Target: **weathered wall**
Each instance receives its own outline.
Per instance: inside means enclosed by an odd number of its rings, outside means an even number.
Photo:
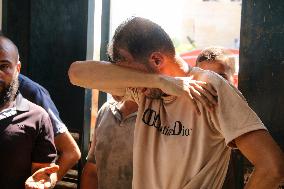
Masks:
[[[239,86],[251,107],[255,110],[269,130],[274,138],[284,151],[284,44],[284,1],[274,0],[265,0],[260,1],[254,0],[243,0],[242,10],[241,33],[240,56]]]
[[[27,1],[17,0],[3,0],[3,32],[14,41],[19,48],[22,65],[22,72],[48,89],[53,99],[59,110],[61,117],[69,128],[78,130],[82,130],[83,126],[84,110],[84,89],[73,86],[70,84],[67,73],[69,66],[74,60],[86,60],[87,44],[88,0],[62,0],[58,1],[52,0],[31,0]]]

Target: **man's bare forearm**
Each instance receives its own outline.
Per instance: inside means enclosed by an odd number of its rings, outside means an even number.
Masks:
[[[88,162],[87,162],[84,167],[83,171],[82,171],[80,187],[82,189],[97,189],[98,187],[98,182],[97,171],[96,164]]]
[[[57,174],[57,179],[58,181],[62,180],[62,179],[69,169],[71,169],[78,160],[74,161],[75,159],[72,157],[68,156],[68,154],[64,154],[66,153],[60,155],[58,160],[57,163],[58,164],[60,168]]]
[[[140,87],[155,88],[159,88],[159,75],[153,74],[144,73],[131,69],[115,65],[107,62],[97,61],[89,61],[79,62],[80,61],[72,63],[70,67],[68,72],[71,83],[80,87],[96,89],[102,90],[107,89],[124,89],[128,87],[133,87],[137,88]]]
[[[217,94],[211,85],[201,81],[196,81],[189,77],[172,77],[167,75],[147,73],[136,70],[133,68],[128,68],[109,63],[110,62],[94,61],[87,61],[79,62],[79,61],[71,64],[68,72],[71,83],[80,87],[96,89],[106,92],[110,93],[117,96],[125,96],[125,89],[130,87],[135,88],[156,88],[160,89],[165,93],[169,95],[178,96],[184,95],[195,108],[196,111],[199,112],[198,107],[195,100],[200,101],[210,112],[213,106],[213,104],[217,103],[215,99]]]
[[[245,187],[245,189],[275,189],[279,184],[281,180],[284,176],[284,159],[283,152],[271,136],[266,130],[257,130],[245,134],[235,139],[236,144],[242,153],[255,167],[254,171],[249,180],[249,181]]]
[[[279,184],[281,180],[281,178],[280,177],[276,177],[268,170],[262,170],[255,169],[244,189],[278,189]]]
[[[66,132],[60,134],[55,137],[55,144],[59,154],[59,159],[58,157],[57,163],[59,166],[59,170],[57,174],[58,178],[58,181],[61,180],[68,170],[70,169],[77,163],[81,156],[80,150],[77,145],[75,141],[69,132],[70,131],[66,131]]]

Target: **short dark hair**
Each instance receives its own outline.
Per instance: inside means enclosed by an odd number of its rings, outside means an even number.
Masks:
[[[119,49],[123,49],[128,51],[132,55],[135,60],[139,60],[144,62],[151,54],[151,53],[156,51],[166,53],[171,56],[175,57],[175,49],[173,43],[170,38],[168,34],[157,24],[147,19],[139,17],[131,17],[117,27],[116,31],[108,48],[108,56],[110,61],[113,62],[122,61],[126,59],[119,53]]]
[[[216,46],[213,46],[206,48],[203,50],[201,52],[198,56],[196,60],[196,66],[199,66],[200,63],[204,61],[210,62],[217,61],[229,67],[233,74],[235,72],[234,61],[228,56],[233,53],[231,53],[227,50],[222,47]]]

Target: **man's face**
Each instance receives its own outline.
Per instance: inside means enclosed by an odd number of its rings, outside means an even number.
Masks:
[[[123,49],[119,49],[120,56],[123,57],[123,60],[116,61],[115,64],[120,66],[130,68],[139,71],[147,73],[151,73],[155,72],[148,64],[147,62],[139,62],[139,61],[134,59],[134,58],[127,50]]]
[[[142,63],[134,59],[132,55],[127,51],[122,49],[120,49],[120,53],[125,59],[125,61],[117,61],[116,64],[120,66],[130,68],[139,71],[147,73],[158,73],[156,69],[152,67],[151,67],[149,62],[144,62]],[[162,97],[163,93],[160,89],[148,88],[143,88],[142,91],[147,97],[156,99]]]
[[[17,90],[17,83],[18,76],[20,69],[20,64],[18,61],[18,55],[14,47],[10,42],[5,39],[1,37],[0,38],[0,106],[3,106],[8,101],[13,99],[10,98],[14,98],[15,94]]]
[[[214,72],[218,74],[231,83],[233,83],[233,77],[232,72],[231,72],[229,67],[225,65],[218,61],[204,61],[200,63],[198,67],[203,69],[205,70],[209,70]]]

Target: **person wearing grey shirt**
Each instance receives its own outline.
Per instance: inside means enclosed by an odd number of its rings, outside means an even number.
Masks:
[[[136,118],[137,104],[131,101],[121,102],[117,102],[112,100],[105,103],[99,111],[98,116],[96,121],[96,125],[91,147],[88,154],[87,161],[82,173],[81,182],[81,189],[98,189],[96,188],[105,189],[113,188],[120,189],[132,189],[133,149],[133,137]]]

